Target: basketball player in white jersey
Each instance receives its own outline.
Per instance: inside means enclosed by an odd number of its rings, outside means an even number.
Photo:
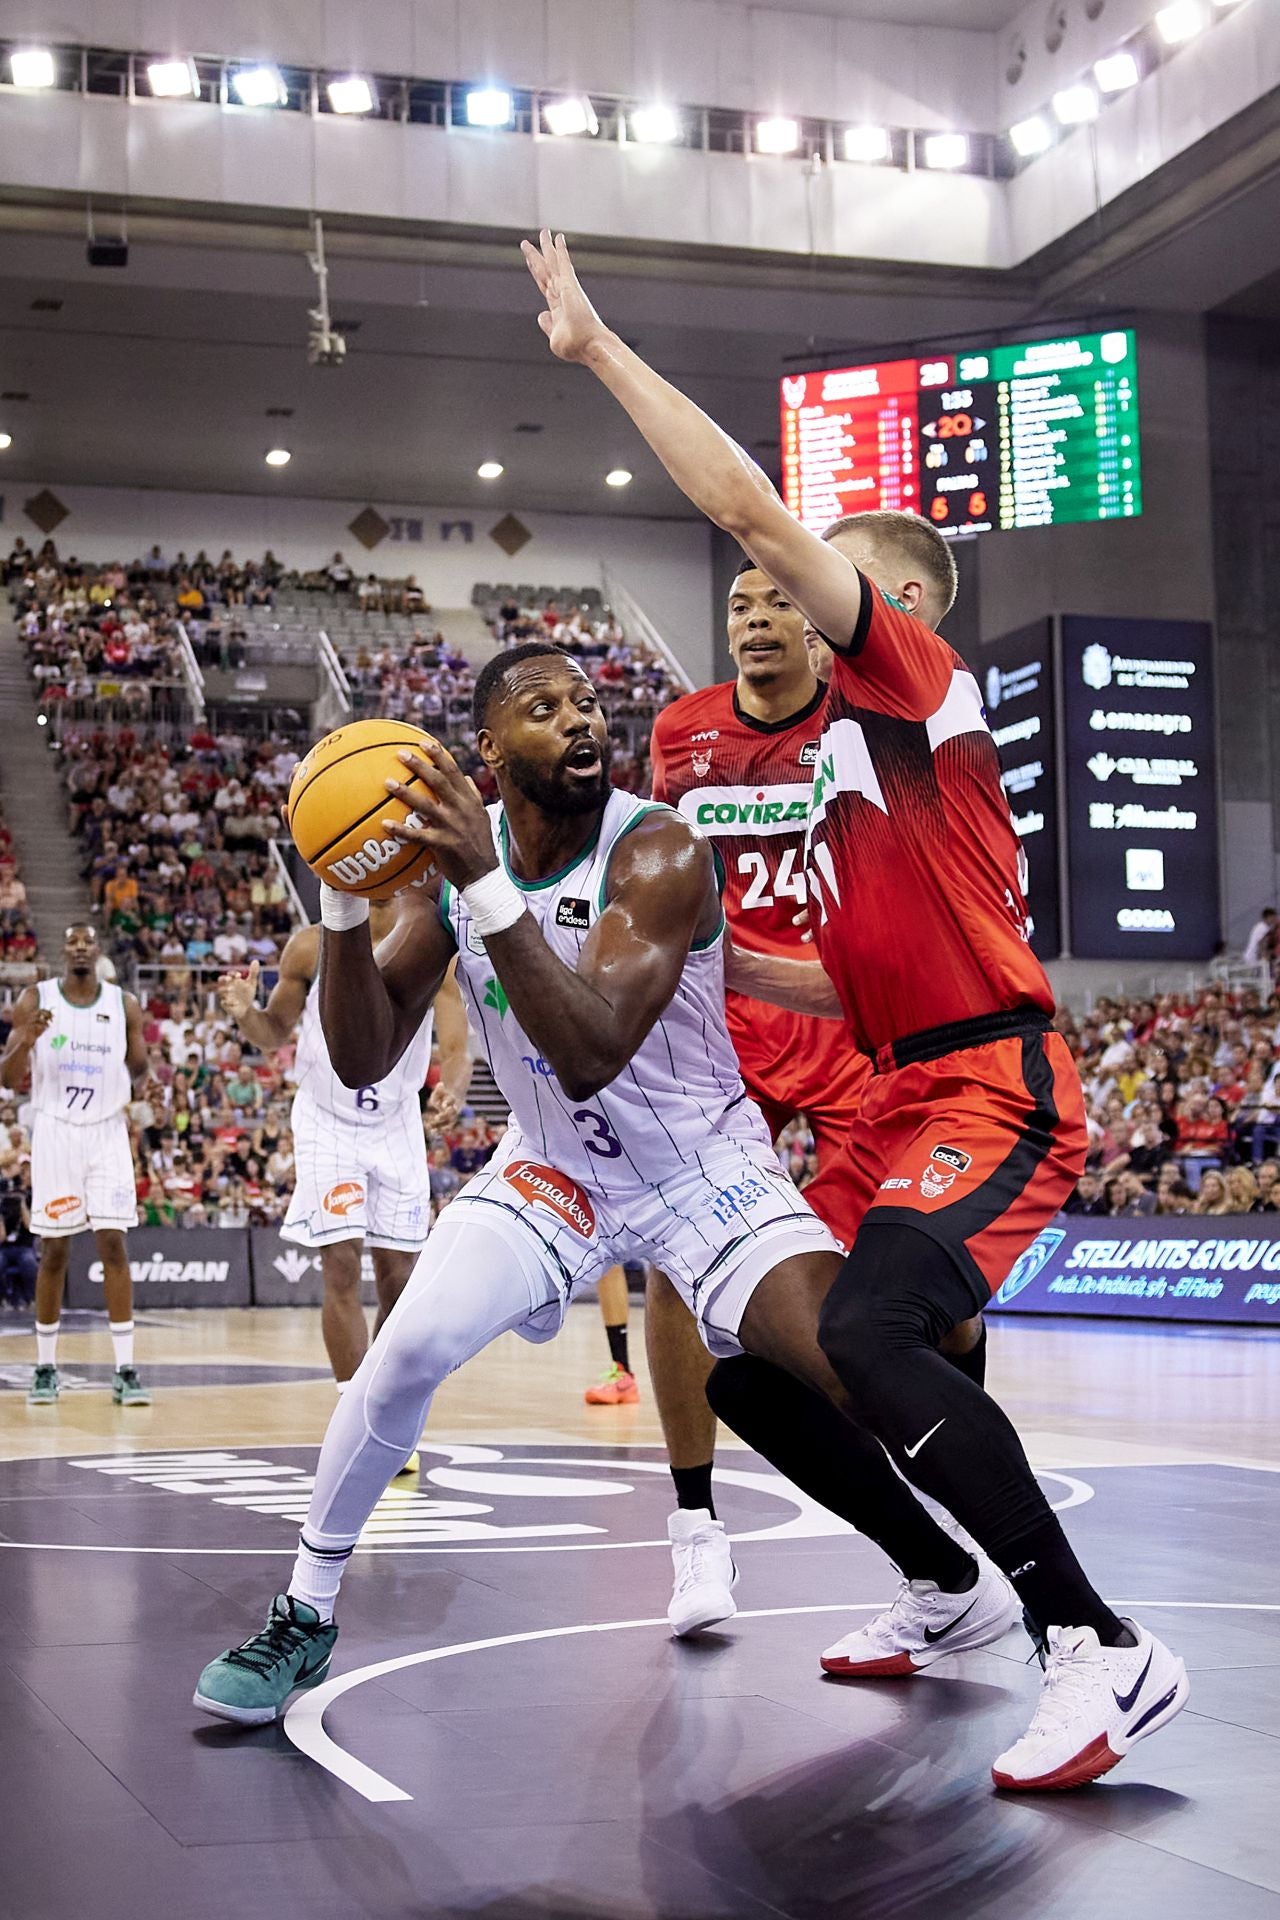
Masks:
[[[487,811],[443,748],[401,758],[413,788],[388,782],[425,824],[399,833],[430,848],[441,875],[405,901],[393,933],[373,949],[365,903],[322,886],[323,952],[319,1003],[331,1059],[345,1086],[387,1073],[413,1036],[452,962],[496,1080],[512,1107],[512,1124],[491,1161],[437,1222],[407,1287],[330,1421],[290,1590],[273,1601],[265,1630],[202,1671],[194,1704],[243,1725],[274,1719],[293,1689],[322,1680],[336,1635],[332,1611],[344,1565],[379,1495],[418,1436],[436,1386],[506,1330],[538,1342],[556,1334],[575,1289],[626,1258],[653,1261],[682,1293],[712,1353],[734,1355],[755,1339],[756,1301],[783,1301],[830,1284],[841,1263],[838,1245],[779,1167],[763,1117],[746,1096],[724,1017],[724,921],[709,843],[673,810],[610,787],[608,727],[592,684],[574,659],[542,642],[503,651],[481,670],[474,694],[478,749],[496,777],[501,802]],[[801,1358],[771,1338],[768,1313],[757,1336],[771,1354],[808,1369],[815,1384],[834,1385],[811,1335]]]
[[[454,1122],[465,1101],[473,1065],[467,1019],[457,987],[449,980],[388,1074],[351,1089],[342,1084],[330,1063],[319,1016],[320,927],[308,925],[292,934],[281,957],[278,979],[264,1008],[257,1007],[258,963],[245,974],[224,974],[218,984],[219,1002],[246,1040],[267,1054],[281,1048],[298,1031],[292,1123],[296,1184],[281,1237],[320,1253],[323,1284],[322,1335],[339,1388],[352,1378],[368,1349],[369,1335],[361,1299],[361,1248],[367,1243],[372,1256],[377,1297],[376,1334],[403,1289],[430,1226],[430,1189],[419,1095],[429,1067],[434,1025],[440,1042],[441,1074],[426,1110],[426,1127],[438,1132]],[[372,907],[373,935],[384,938],[396,922],[394,903]]]
[[[30,1070],[32,1108],[32,1230],[41,1240],[36,1290],[37,1361],[28,1398],[31,1404],[54,1403],[59,1392],[56,1352],[71,1237],[87,1229],[93,1230],[102,1267],[114,1361],[113,1400],[120,1405],[150,1404],[134,1365],[132,1285],[124,1233],[137,1222],[135,1178],[125,1109],[149,1081],[151,1072],[137,997],[98,977],[100,953],[96,929],[82,922],[65,929],[63,976],[25,989],[15,1006],[12,1029],[0,1066],[0,1085],[17,1090]]]

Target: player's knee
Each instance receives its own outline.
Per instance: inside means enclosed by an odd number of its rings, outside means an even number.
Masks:
[[[859,1409],[865,1410],[884,1391],[890,1391],[895,1358],[918,1347],[934,1350],[959,1322],[972,1315],[977,1302],[945,1249],[913,1227],[887,1224],[861,1232],[821,1310],[818,1343]]]
[[[336,1244],[323,1250],[321,1257],[323,1284],[327,1294],[345,1300],[359,1293],[361,1282],[361,1246],[356,1240]]]

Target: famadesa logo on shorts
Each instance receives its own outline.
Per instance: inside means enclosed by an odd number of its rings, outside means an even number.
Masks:
[[[365,1196],[363,1182],[353,1181],[338,1182],[323,1197],[322,1206],[323,1212],[343,1217],[364,1204]]]
[[[528,1203],[541,1203],[584,1238],[590,1238],[595,1232],[594,1210],[587,1196],[577,1184],[557,1170],[542,1164],[520,1160],[504,1168],[502,1176]]]
[[[44,1210],[46,1217],[51,1220],[58,1221],[80,1210],[82,1203],[79,1196],[66,1195],[58,1197],[47,1203]]]

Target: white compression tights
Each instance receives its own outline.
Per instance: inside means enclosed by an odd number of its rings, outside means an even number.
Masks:
[[[331,1559],[333,1594],[342,1563],[387,1485],[419,1440],[434,1391],[451,1372],[557,1295],[550,1268],[533,1235],[517,1225],[485,1220],[486,1208],[450,1207],[436,1225],[401,1297],[337,1405],[326,1431],[291,1595],[317,1603],[318,1560]]]

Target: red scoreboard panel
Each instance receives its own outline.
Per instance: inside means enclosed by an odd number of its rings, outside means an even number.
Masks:
[[[857,368],[786,376],[782,381],[782,453],[785,502],[807,527],[819,532],[842,515],[875,508],[919,508],[918,441],[919,362],[914,359]]]

